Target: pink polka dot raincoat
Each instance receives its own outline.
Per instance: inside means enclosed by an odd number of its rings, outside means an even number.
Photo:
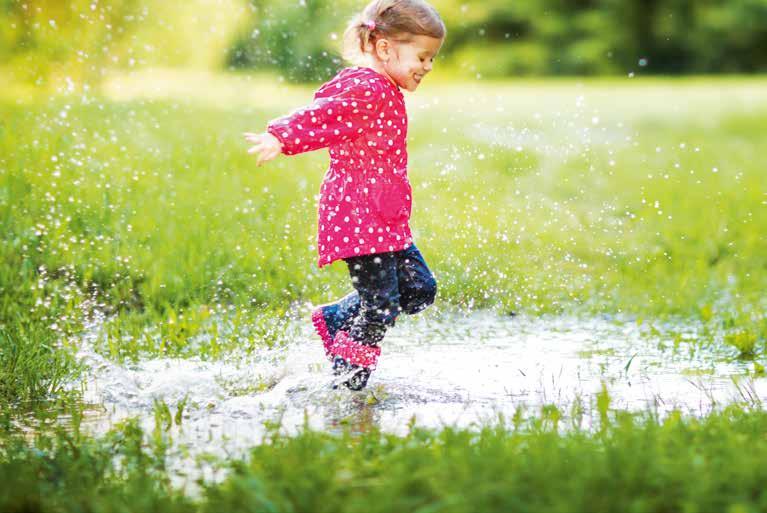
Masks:
[[[269,123],[268,131],[281,141],[283,154],[291,155],[327,147],[330,155],[330,164],[320,189],[318,229],[319,267],[324,266],[338,259],[406,249],[413,243],[409,224],[412,191],[407,176],[407,115],[403,96],[399,88],[384,76],[368,67],[345,68],[317,91],[312,104]]]

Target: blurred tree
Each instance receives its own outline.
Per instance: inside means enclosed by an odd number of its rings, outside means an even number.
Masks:
[[[364,5],[365,0],[112,0],[0,0],[0,64],[26,79],[39,82],[54,74],[96,82],[105,68],[141,66],[218,67],[278,70],[288,81],[325,80],[341,66],[340,43],[347,20]],[[611,74],[641,71],[651,73],[767,72],[767,0],[502,0],[432,0],[448,26],[448,37],[440,59],[451,68],[464,74],[490,76],[568,74]]]
[[[447,1],[435,2],[443,13],[451,33],[445,48],[457,68],[490,75],[527,74],[590,74],[623,73],[640,69],[648,73],[765,72],[767,66],[767,0],[581,0],[535,0],[460,2]]]
[[[110,57],[115,44],[129,33],[133,25],[139,21],[139,0],[113,0],[106,4],[100,4],[91,0],[74,0],[63,2],[59,0],[3,0],[0,4],[0,42],[0,57],[6,65],[11,64],[20,78],[40,84],[45,83],[52,74],[63,73],[72,81],[95,79]]]
[[[354,2],[328,2],[324,0],[301,0],[294,2],[285,2],[281,0],[252,0],[253,22],[236,39],[227,56],[227,64],[234,68],[256,68],[279,69],[290,81],[316,81],[329,78],[341,66],[340,46],[347,19],[354,11]]]
[[[126,69],[150,66],[169,66],[207,68],[223,67],[227,49],[241,23],[248,20],[247,3],[243,0],[0,0],[0,68],[11,72],[15,79],[43,85],[49,83],[96,84],[108,69]]]
[[[694,16],[694,29],[687,34],[689,45],[693,50],[690,69],[711,73],[724,72],[767,72],[767,0],[709,1],[695,3]]]

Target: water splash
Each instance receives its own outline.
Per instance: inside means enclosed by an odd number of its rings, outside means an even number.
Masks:
[[[386,338],[380,365],[364,393],[330,389],[331,375],[321,347],[307,324],[296,326],[296,338],[283,346],[247,354],[233,353],[218,361],[161,357],[123,366],[109,361],[93,350],[93,342],[100,334],[97,328],[84,337],[79,355],[90,368],[85,386],[85,402],[103,404],[107,413],[92,418],[90,424],[98,432],[127,416],[139,415],[151,429],[154,400],[163,401],[173,408],[186,399],[187,403],[180,440],[206,447],[211,440],[228,440],[222,445],[232,448],[258,444],[265,433],[264,421],[279,421],[286,432],[298,430],[307,422],[316,429],[331,429],[360,415],[390,432],[406,432],[413,417],[418,425],[438,427],[446,424],[468,426],[502,414],[511,416],[519,406],[534,411],[549,403],[565,409],[581,399],[587,403],[606,383],[615,408],[664,412],[676,409],[699,416],[722,404],[743,399],[743,385],[738,380],[746,374],[748,365],[711,350],[679,350],[679,343],[662,334],[649,335],[637,322],[599,319],[506,317],[485,311],[468,315],[446,314],[417,319],[404,319]],[[765,379],[758,379],[747,384],[761,401],[767,398]],[[696,335],[694,327],[685,327],[690,342]]]
[[[263,441],[276,424],[287,435],[305,428],[333,431],[348,427],[363,430],[377,424],[384,431],[403,434],[415,425],[438,428],[448,425],[470,427],[494,422],[500,414],[510,419],[520,408],[534,414],[554,404],[572,422],[567,413],[580,404],[587,408],[576,424],[588,429],[597,424],[599,416],[594,404],[604,385],[610,392],[611,408],[654,412],[661,417],[673,410],[700,416],[734,401],[760,404],[767,399],[767,379],[747,377],[749,364],[730,357],[729,350],[694,347],[698,333],[695,325],[652,326],[627,319],[559,317],[509,317],[486,311],[467,314],[428,313],[417,318],[403,318],[387,336],[379,366],[363,393],[330,389],[332,377],[320,343],[303,318],[294,320],[294,339],[281,346],[248,353],[234,352],[219,360],[207,361],[197,358],[151,358],[132,364],[115,364],[93,350],[102,334],[96,323],[82,340],[79,356],[89,368],[84,384],[84,404],[103,404],[102,410],[88,412],[80,427],[93,434],[102,433],[124,418],[138,416],[145,433],[155,429],[154,409],[157,400],[166,403],[173,414],[183,405],[182,422],[166,432],[172,440],[169,465],[179,486],[195,489],[193,478],[220,480],[224,471],[212,464],[190,471],[190,459],[205,455],[227,458],[243,456],[248,448]]]

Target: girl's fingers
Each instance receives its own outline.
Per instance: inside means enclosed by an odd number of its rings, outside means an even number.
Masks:
[[[256,162],[257,166],[260,166],[264,163],[274,159],[278,156],[280,152],[272,146],[263,138],[263,134],[259,134],[245,133],[246,140],[254,145],[247,150],[247,154],[257,154],[257,158]]]
[[[269,153],[268,151],[264,151],[259,154],[257,160],[257,164],[260,165],[270,160]]]
[[[277,157],[279,153],[272,151],[267,151],[261,154],[260,154],[258,159],[257,160],[257,164],[258,166],[262,165],[262,164],[272,160]]]
[[[264,140],[266,135],[262,134],[250,133],[246,133],[244,134],[243,134],[246,140],[254,141],[257,140]]]

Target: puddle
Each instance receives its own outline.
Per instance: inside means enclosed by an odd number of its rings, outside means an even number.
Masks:
[[[386,337],[378,369],[372,375],[367,391],[331,390],[332,377],[321,346],[308,321],[291,325],[295,338],[285,346],[248,355],[233,354],[220,361],[202,361],[198,359],[160,358],[122,365],[108,361],[91,349],[100,333],[94,328],[84,340],[79,355],[90,367],[85,384],[85,402],[103,404],[103,411],[88,414],[81,425],[88,431],[99,434],[126,417],[139,416],[145,431],[154,429],[154,400],[165,401],[174,416],[180,402],[186,398],[182,424],[169,430],[174,442],[187,455],[207,453],[230,457],[261,441],[266,432],[264,422],[280,422],[284,432],[295,432],[303,426],[333,431],[346,424],[363,430],[372,423],[393,434],[407,432],[412,422],[425,427],[464,426],[493,421],[501,414],[510,418],[519,406],[534,414],[544,405],[555,404],[566,414],[577,400],[587,407],[582,426],[589,427],[597,415],[591,406],[605,383],[610,393],[612,408],[655,411],[662,416],[673,409],[699,416],[732,401],[767,401],[767,379],[746,377],[750,365],[707,350],[689,351],[684,342],[675,350],[672,336],[653,335],[634,322],[600,319],[503,317],[487,311],[469,315],[445,314],[403,319]],[[675,328],[692,341],[695,337],[695,328]]]

